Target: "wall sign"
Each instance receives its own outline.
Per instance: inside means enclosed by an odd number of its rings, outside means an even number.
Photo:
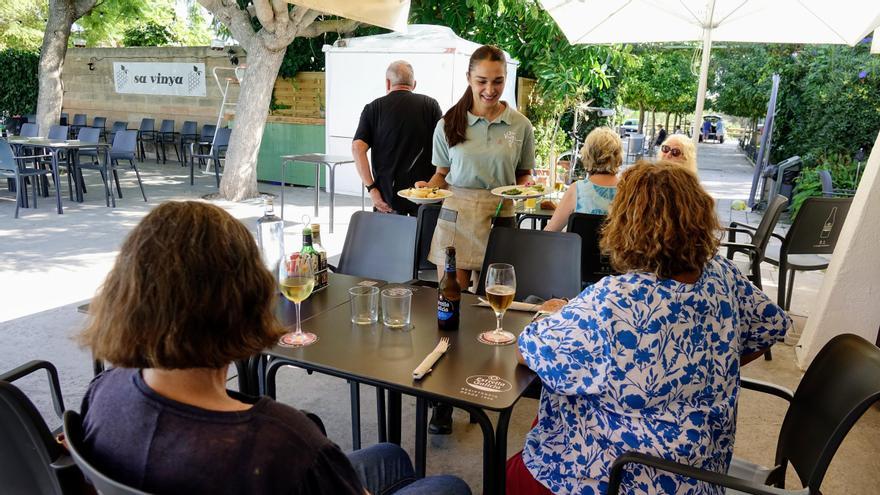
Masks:
[[[113,62],[115,89],[116,93],[206,97],[206,80],[204,63],[149,63],[127,62]]]

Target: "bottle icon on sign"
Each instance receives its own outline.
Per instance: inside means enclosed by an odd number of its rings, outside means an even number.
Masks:
[[[820,233],[820,239],[825,239],[829,238],[833,229],[836,220],[836,216],[838,208],[837,207],[833,207],[828,217],[825,221],[823,225],[822,229]]]

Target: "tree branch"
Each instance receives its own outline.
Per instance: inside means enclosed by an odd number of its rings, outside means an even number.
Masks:
[[[351,33],[358,27],[360,23],[356,21],[344,19],[338,20],[327,20],[314,22],[303,28],[299,29],[296,35],[302,37],[312,38],[328,32]]]
[[[289,21],[288,3],[283,0],[271,0],[271,3],[277,27],[276,32],[283,33],[287,28]]]
[[[254,9],[258,20],[262,26],[263,30],[274,33],[276,30],[275,16],[273,7],[268,0],[253,0]]]
[[[254,42],[255,34],[250,21],[250,17],[247,12],[239,8],[235,0],[198,0],[199,3],[207,9],[221,22],[229,29],[233,36],[246,51],[250,51]]]
[[[72,3],[74,15],[74,21],[79,19],[87,14],[96,6],[97,0],[77,0]]]

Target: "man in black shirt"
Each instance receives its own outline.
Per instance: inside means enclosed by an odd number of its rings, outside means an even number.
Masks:
[[[352,145],[352,152],[359,174],[371,197],[376,211],[412,215],[417,215],[418,205],[396,195],[398,191],[411,187],[417,181],[428,181],[436,168],[431,164],[433,134],[436,124],[443,115],[437,101],[428,96],[413,93],[416,83],[412,66],[403,60],[391,63],[386,71],[386,95],[375,100],[364,107]],[[372,167],[367,155],[367,150],[372,150]]]

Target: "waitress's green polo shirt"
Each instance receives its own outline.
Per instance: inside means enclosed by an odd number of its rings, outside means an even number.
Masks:
[[[493,121],[467,113],[468,127],[466,131],[467,140],[450,148],[445,135],[443,118],[438,122],[434,131],[432,163],[437,167],[450,169],[445,181],[454,187],[486,189],[516,184],[516,170],[529,170],[535,167],[535,144],[533,127],[529,120],[519,112],[506,105],[506,109]]]

